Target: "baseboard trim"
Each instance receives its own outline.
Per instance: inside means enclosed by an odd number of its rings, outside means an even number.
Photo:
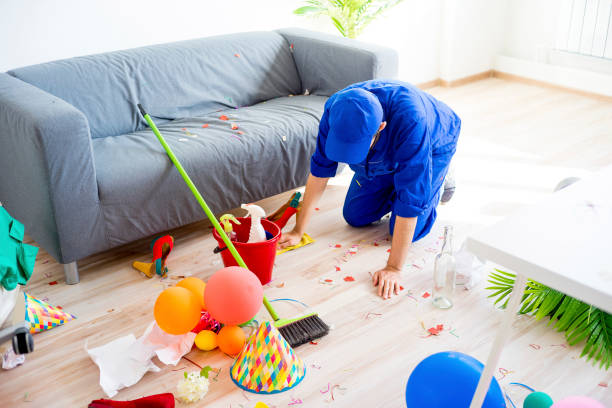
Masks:
[[[441,86],[448,87],[454,87],[459,86],[489,78],[493,77],[493,70],[488,70],[483,72],[482,72],[465,77],[453,80],[447,81],[449,80],[439,79]]]
[[[441,80],[442,79],[438,78],[436,79],[418,84],[415,86],[422,90],[433,88],[441,85]]]
[[[425,82],[416,85],[419,89],[424,90],[440,86],[445,87],[454,87],[461,86],[489,78],[495,78],[537,86],[560,90],[582,96],[589,97],[608,102],[612,102],[612,96],[608,95],[562,85],[538,79],[535,79],[494,69],[476,74],[450,81],[444,80],[440,78]]]
[[[514,80],[536,85],[550,87],[586,96],[602,99],[609,101],[612,96],[612,75],[581,69],[516,58],[502,55],[497,55],[494,60],[493,68],[499,78]]]
[[[565,86],[537,79],[534,79],[514,74],[493,70],[493,77],[505,80],[523,83],[529,85],[544,87],[546,88],[559,90],[582,96],[589,97],[608,102],[612,102],[612,96],[610,96],[593,92]]]

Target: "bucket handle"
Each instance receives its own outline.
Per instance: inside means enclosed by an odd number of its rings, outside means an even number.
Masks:
[[[220,248],[218,245],[215,249],[214,247],[213,253],[217,254],[229,248],[226,247]]]

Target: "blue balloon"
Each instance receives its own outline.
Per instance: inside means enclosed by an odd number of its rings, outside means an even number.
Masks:
[[[483,364],[471,356],[457,352],[440,352],[427,357],[415,368],[411,374],[406,387],[406,403],[408,408],[469,408],[473,396],[483,369]],[[497,380],[493,378],[482,408],[505,408],[506,406],[503,394]]]

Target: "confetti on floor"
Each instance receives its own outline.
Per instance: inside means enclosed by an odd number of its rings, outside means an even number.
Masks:
[[[240,54],[236,53],[233,55],[237,58],[241,57],[240,56]]]
[[[501,380],[503,379],[510,374],[514,372],[501,367],[498,369],[499,373],[503,376],[497,380]]]
[[[282,288],[286,285],[285,284],[283,281],[282,283],[280,283],[274,286],[277,288]]]
[[[312,341],[310,341],[310,344],[314,345],[318,345],[318,342]]]
[[[426,292],[422,294],[422,298],[426,298],[425,299],[431,296],[432,295],[428,292]]]
[[[355,281],[355,278],[351,276],[346,276],[345,278],[344,276],[344,281],[348,282],[352,282]]]
[[[238,129],[237,134],[242,135],[244,134],[244,132],[239,130]]]
[[[387,251],[385,252],[390,253],[391,251],[391,249],[387,249]]]
[[[341,244],[337,244],[336,243],[335,248],[340,248],[343,246]]]
[[[536,344],[529,344],[529,348],[530,347],[536,350],[540,350],[542,347],[540,345]]]
[[[442,324],[438,324],[436,327],[432,327],[426,330],[432,335],[437,336],[443,331],[444,327]]]
[[[236,130],[238,129],[238,125],[234,123],[231,123],[231,128],[232,130]]]
[[[58,283],[58,281],[52,281],[47,284],[51,285],[57,285]]]
[[[341,271],[341,268],[339,266],[335,266],[335,270],[337,271]]]
[[[230,119],[225,115],[221,115],[219,118],[219,119],[224,121],[228,121]]]
[[[204,128],[208,128],[209,126],[209,124],[204,124],[200,127]]]

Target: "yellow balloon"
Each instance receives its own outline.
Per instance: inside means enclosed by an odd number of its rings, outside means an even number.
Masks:
[[[195,340],[195,344],[198,349],[205,351],[211,351],[217,347],[217,335],[215,332],[208,330],[204,330],[199,332],[196,336]]]

